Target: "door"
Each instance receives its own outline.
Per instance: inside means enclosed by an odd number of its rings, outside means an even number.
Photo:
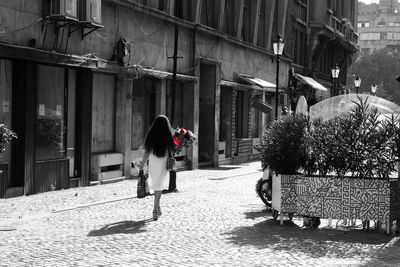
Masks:
[[[115,79],[114,75],[97,73],[93,73],[93,78],[92,122],[92,153],[102,153],[115,151]]]
[[[199,111],[199,135],[198,139],[199,147],[199,165],[212,165],[214,156],[215,130],[215,95],[216,73],[216,65],[208,64],[200,64],[200,88]]]

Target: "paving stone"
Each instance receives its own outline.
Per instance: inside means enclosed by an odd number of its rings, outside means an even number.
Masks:
[[[285,220],[283,227],[276,221],[272,220],[271,213],[265,207],[254,191],[256,181],[261,177],[260,162],[254,162],[243,165],[179,172],[177,180],[179,192],[162,195],[161,199],[162,215],[158,221],[152,221],[153,196],[142,199],[136,199],[136,180],[128,180],[110,184],[56,191],[30,196],[0,200],[0,225],[14,227],[15,231],[0,231],[0,266],[274,266],[395,266],[399,264],[400,243],[397,239],[379,232],[365,232],[358,230],[340,230],[327,228],[327,220],[322,220],[321,228],[317,230],[302,228],[302,216],[295,216],[292,222]]]

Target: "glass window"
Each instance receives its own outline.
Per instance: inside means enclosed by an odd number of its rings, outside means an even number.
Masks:
[[[246,91],[237,91],[236,102],[236,117],[235,134],[237,138],[248,138],[248,131],[249,109],[249,93]]]
[[[175,0],[175,6],[174,15],[179,18],[189,21],[194,21],[195,8],[196,6],[194,0]]]
[[[360,40],[380,40],[380,33],[360,33]]]
[[[101,24],[101,0],[91,0],[91,20],[97,23]]]
[[[12,86],[12,63],[10,60],[6,60],[0,59],[0,117],[1,123],[3,123],[9,128],[11,128],[11,122]],[[10,162],[10,157],[11,153],[10,144],[6,144],[6,150],[2,153],[0,153],[0,162]]]
[[[259,15],[259,21],[258,32],[257,45],[261,47],[265,47],[265,38],[266,20],[266,15],[265,17],[266,11],[266,1],[264,0],[260,2],[261,3]]]
[[[77,17],[77,0],[69,0],[71,1],[66,1],[65,4],[65,8],[66,14],[67,14],[73,17]]]
[[[41,160],[61,158],[66,157],[65,140],[65,136],[64,95],[64,88],[65,69],[60,67],[47,66],[43,65],[38,65],[37,96],[36,137],[36,160]]]
[[[207,26],[212,28],[216,28],[217,24],[217,19],[216,14],[219,14],[217,8],[216,2],[213,0],[203,0],[202,3],[200,23]]]
[[[257,109],[253,107],[251,109],[251,124],[250,122],[251,128],[251,137],[254,138],[258,138],[259,136],[259,125],[261,125],[261,112]],[[261,95],[258,95],[254,96],[255,101],[256,100],[260,100]]]
[[[235,1],[233,0],[226,0],[225,3],[224,22],[223,31],[227,33],[232,36],[236,36],[235,27]]]

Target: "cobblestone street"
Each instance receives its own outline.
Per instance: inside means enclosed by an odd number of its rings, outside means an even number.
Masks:
[[[327,228],[324,219],[319,230],[311,230],[302,227],[302,218],[294,216],[293,223],[287,220],[283,226],[272,219],[270,212],[256,195],[254,188],[257,180],[261,177],[260,162],[253,162],[248,164],[223,166],[215,169],[206,169],[177,172],[178,193],[164,194],[161,199],[162,217],[157,221],[151,221],[153,200],[153,195],[140,200],[136,198],[136,179],[111,184],[71,189],[9,199],[0,199],[0,266],[211,266],[333,266],[398,266],[400,262],[400,242],[398,238],[374,231],[364,232],[357,230],[346,231]]]

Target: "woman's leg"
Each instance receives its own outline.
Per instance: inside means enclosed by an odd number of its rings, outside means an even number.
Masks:
[[[154,194],[154,210],[158,211],[160,208],[160,200],[162,192],[163,191],[155,191]]]

